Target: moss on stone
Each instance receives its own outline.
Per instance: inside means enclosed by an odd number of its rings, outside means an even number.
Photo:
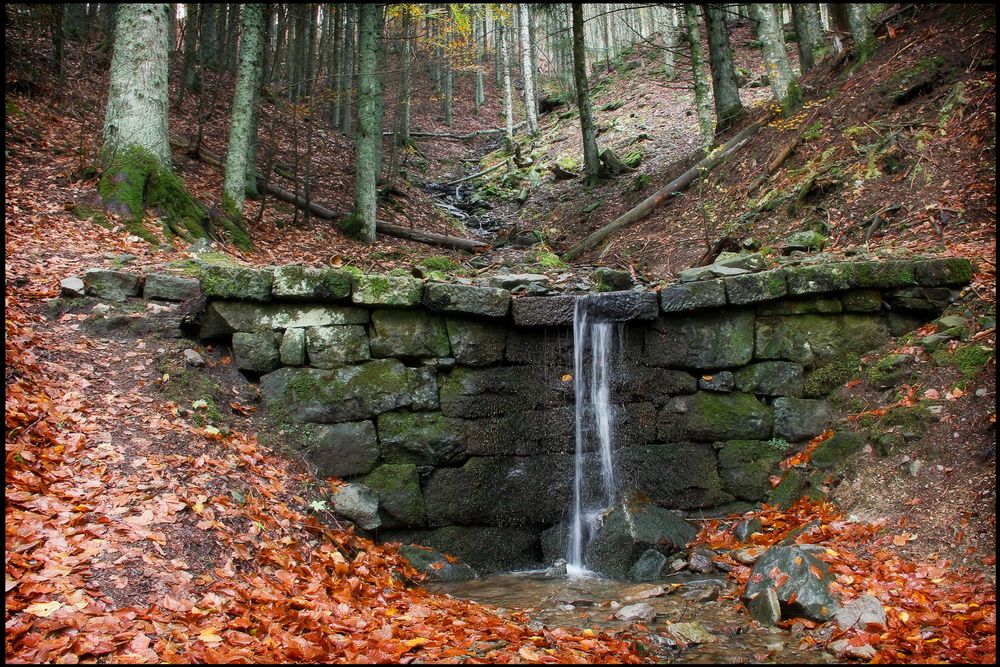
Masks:
[[[288,399],[297,402],[304,402],[312,400],[323,392],[323,387],[312,373],[305,372],[295,374],[285,387],[285,394]]]
[[[995,355],[995,350],[986,346],[978,345],[969,345],[957,348],[954,352],[953,355],[954,362],[965,377],[971,378],[978,374],[989,362]]]
[[[896,354],[890,354],[880,358],[874,363],[870,364],[865,371],[865,376],[868,382],[875,387],[884,388],[888,385],[892,384],[895,378],[899,377],[902,371],[901,366],[911,359],[910,355]]]
[[[853,454],[860,450],[864,444],[864,439],[857,433],[850,431],[839,431],[831,437],[821,443],[812,454],[810,461],[813,466],[823,469],[833,468],[843,463]]]
[[[805,497],[818,501],[826,496],[821,487],[821,478],[816,474],[808,475],[801,471],[794,468],[788,471],[779,485],[773,489],[768,499],[768,503],[783,508],[787,508],[800,498]]]
[[[422,266],[432,271],[453,272],[461,267],[458,263],[446,256],[429,256],[420,261]]]

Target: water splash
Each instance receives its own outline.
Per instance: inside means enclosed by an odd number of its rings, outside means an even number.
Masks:
[[[574,314],[574,367],[576,421],[575,471],[569,541],[567,549],[567,572],[570,577],[590,575],[583,562],[583,551],[605,511],[613,505],[618,492],[614,465],[613,440],[615,412],[611,402],[610,380],[612,358],[619,326],[598,316],[598,309],[590,307],[599,299],[600,295],[587,295],[576,300]],[[599,463],[600,476],[597,480],[587,473]]]

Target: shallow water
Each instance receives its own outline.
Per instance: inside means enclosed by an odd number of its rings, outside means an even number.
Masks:
[[[654,621],[644,624],[648,632],[636,631],[636,636],[648,647],[651,657],[674,662],[699,663],[826,663],[837,662],[833,656],[807,642],[805,634],[777,628],[764,628],[752,621],[733,599],[710,599],[733,594],[733,585],[724,578],[701,575],[683,575],[640,584],[595,578],[545,578],[541,571],[490,576],[470,581],[427,584],[429,590],[475,601],[503,609],[525,611],[534,622],[550,627],[606,629],[626,629],[635,624],[613,618],[619,605],[624,606],[641,602],[649,603],[657,613]],[[667,631],[668,624],[697,621],[716,641],[699,644],[686,644]],[[630,597],[661,585],[668,592],[661,596],[629,601]]]

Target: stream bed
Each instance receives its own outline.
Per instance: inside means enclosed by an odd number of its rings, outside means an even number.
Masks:
[[[838,662],[833,656],[814,644],[804,629],[786,629],[760,626],[739,610],[738,602],[732,598],[735,586],[724,577],[684,574],[658,581],[639,584],[598,578],[547,578],[542,571],[493,575],[468,581],[426,583],[428,590],[474,601],[506,610],[526,612],[534,623],[544,626],[600,630],[632,630],[637,640],[645,645],[649,658],[666,662],[742,664],[759,662],[821,664]],[[639,603],[648,603],[657,614],[651,622],[619,620],[615,615],[624,608]],[[663,594],[644,597],[659,588]],[[645,627],[645,631],[634,627],[637,623]]]

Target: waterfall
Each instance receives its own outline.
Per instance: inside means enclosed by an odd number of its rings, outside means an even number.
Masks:
[[[583,551],[603,513],[614,504],[617,493],[613,456],[613,439],[614,409],[611,403],[610,379],[612,356],[618,325],[603,319],[590,307],[601,297],[587,295],[575,301],[573,332],[574,336],[575,427],[575,470],[569,541],[567,549],[567,572],[571,577],[589,574],[583,563]],[[600,477],[596,480],[593,471],[599,462]]]

